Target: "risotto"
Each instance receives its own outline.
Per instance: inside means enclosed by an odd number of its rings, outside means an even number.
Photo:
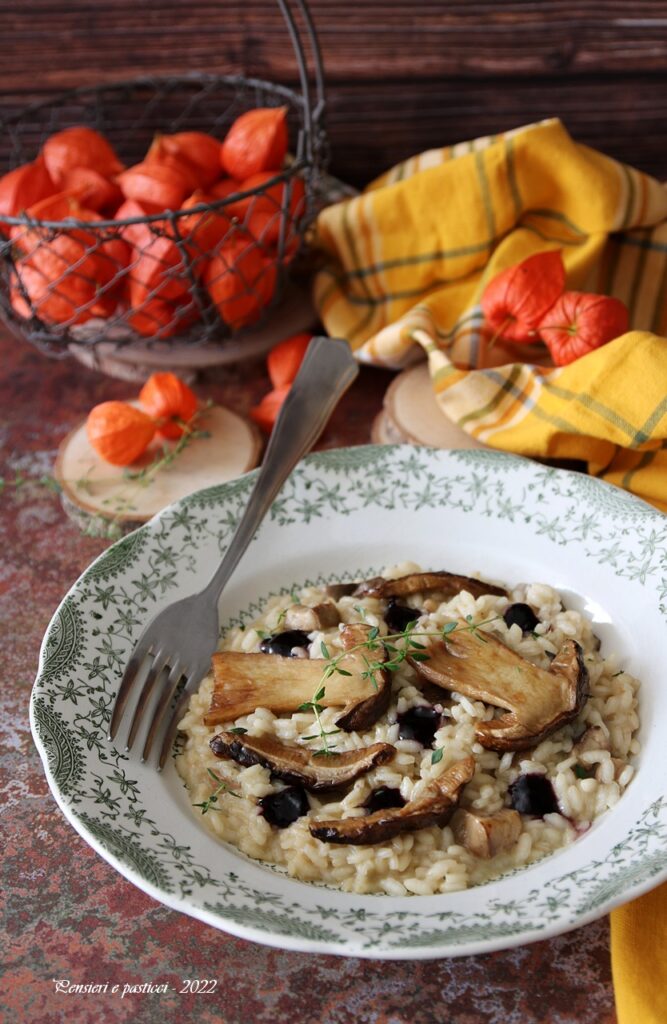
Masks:
[[[313,588],[271,599],[253,625],[229,630],[220,649],[255,658],[221,656],[220,667],[203,681],[179,726],[182,736],[176,763],[196,815],[215,836],[253,858],[281,868],[297,879],[334,886],[348,892],[423,895],[462,890],[533,862],[573,842],[600,815],[615,805],[633,777],[632,759],[638,752],[637,680],[621,669],[613,654],[604,657],[587,617],[563,607],[559,594],[547,584],[530,583],[506,589],[466,578],[454,595],[412,563],[402,563],[350,594],[351,587]],[[548,727],[530,724],[520,686],[524,677],[530,699],[555,680],[567,692],[561,665],[566,650],[575,652],[579,691],[560,717],[549,716]],[[458,692],[453,687],[471,637],[479,644],[480,662]],[[258,673],[255,691],[224,695],[246,660]],[[353,767],[329,772],[335,783],[309,781],[308,772],[324,776],[344,752]],[[373,689],[349,711],[343,695],[347,684]],[[275,751],[302,758],[293,772],[274,762]],[[290,690],[292,677],[318,680],[305,694]],[[370,724],[354,709],[384,704]],[[366,632],[349,647],[350,623]],[[376,679],[385,678],[388,694],[380,698]],[[437,676],[438,657],[452,678]],[[457,770],[460,776],[454,788],[444,785]],[[380,657],[388,668],[378,671]]]

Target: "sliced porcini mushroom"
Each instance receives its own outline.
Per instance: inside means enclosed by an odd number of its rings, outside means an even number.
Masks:
[[[352,782],[375,767],[385,764],[392,759],[396,751],[392,745],[378,742],[365,748],[351,750],[340,753],[319,754],[302,747],[286,745],[271,737],[255,737],[222,731],[211,739],[210,748],[217,757],[230,759],[245,767],[261,764],[275,776],[291,784],[299,784],[313,792],[330,790]]]
[[[520,750],[533,746],[578,714],[588,697],[588,675],[581,646],[573,640],[566,640],[547,671],[535,666],[490,634],[464,627],[450,633],[446,641],[429,647],[427,660],[419,661],[408,659],[421,677],[441,687],[508,711],[503,715],[490,721],[480,722],[476,728],[476,737],[485,748],[497,751]]]
[[[337,583],[326,585],[324,589],[326,595],[336,601],[343,597],[352,595],[360,583],[356,582]]]
[[[340,615],[334,603],[330,601],[321,603],[313,607],[297,604],[288,608],[284,615],[283,622],[285,630],[298,630],[307,633],[328,629],[338,625],[340,621]]]
[[[323,685],[323,675],[328,662],[323,659],[303,659],[257,653],[223,651],[212,655],[214,683],[209,710],[204,716],[205,725],[215,725],[232,721],[261,707],[277,713],[297,711],[302,704],[312,701],[314,694],[325,684],[325,693],[317,702],[323,706],[344,706],[376,696],[376,690],[371,679],[363,676],[363,662],[344,658],[339,665],[350,675],[332,674]]]
[[[405,597],[413,594],[431,591],[441,591],[448,597],[452,597],[464,591],[468,592],[475,598],[488,594],[507,597],[507,592],[502,588],[484,581],[442,571],[415,573],[394,579],[386,579],[382,577],[375,577],[359,584],[354,592],[356,597],[371,597],[387,599],[393,597]]]
[[[574,745],[572,749],[572,756],[579,757],[585,753],[599,750],[606,751],[610,751],[610,740],[608,735],[602,727],[598,726],[593,726],[588,728]]]
[[[314,821],[308,828],[315,838],[328,843],[359,845],[371,845],[387,841],[404,832],[414,831],[428,827],[445,825],[455,810],[464,786],[472,779],[475,769],[474,757],[468,757],[450,766],[442,775],[429,783],[418,798],[410,801],[404,806],[379,810],[365,817]]]
[[[459,808],[452,819],[451,826],[457,843],[479,858],[488,859],[516,844],[522,831],[521,815],[515,810],[505,809],[490,815],[481,815],[466,809]]]
[[[373,692],[367,697],[350,701],[336,720],[336,727],[348,732],[365,730],[373,726],[387,710],[391,696],[391,674],[384,670],[376,670],[371,681]],[[350,661],[355,658],[362,673],[367,667],[361,652],[352,650],[362,644],[369,644],[372,627],[364,623],[345,624],[340,634],[344,649],[350,652]],[[378,640],[371,651],[367,649],[366,660],[377,662],[387,660],[387,653],[383,645]]]

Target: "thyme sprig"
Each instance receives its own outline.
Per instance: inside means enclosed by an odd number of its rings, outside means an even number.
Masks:
[[[312,700],[299,705],[299,711],[312,711],[315,717],[316,732],[302,738],[307,741],[317,739],[322,741],[322,747],[316,751],[314,755],[328,755],[334,752],[336,744],[330,744],[328,737],[341,731],[337,729],[325,730],[321,717],[324,707],[321,702],[326,693],[326,681],[336,674],[350,677],[352,673],[340,666],[341,662],[356,652],[361,652],[365,665],[361,678],[369,679],[377,691],[376,674],[381,671],[395,672],[409,656],[414,661],[428,661],[427,646],[415,638],[438,638],[446,643],[449,636],[456,632],[469,632],[483,643],[489,643],[480,628],[498,621],[501,617],[496,615],[479,623],[473,622],[472,615],[467,615],[465,625],[457,621],[448,622],[438,631],[416,630],[417,621],[408,624],[404,630],[382,636],[378,627],[372,627],[367,638],[332,658],[323,640],[321,646],[323,657],[328,660]],[[389,653],[390,657],[385,659],[379,657],[374,660],[366,656],[367,651]]]
[[[192,805],[201,809],[202,816],[210,810],[221,810],[217,807],[212,806],[218,802],[218,797],[222,792],[226,792],[230,795],[240,799],[240,795],[232,790],[227,783],[218,776],[212,769],[208,768],[207,772],[218,785],[207,799],[201,802]]]
[[[324,658],[328,659],[329,663],[323,673],[317,689],[311,701],[304,702],[298,707],[298,711],[313,711],[317,732],[303,738],[307,740],[320,739],[323,747],[315,751],[315,755],[330,755],[336,746],[329,743],[328,737],[340,733],[339,729],[325,730],[321,717],[324,707],[320,702],[324,697],[326,690],[326,681],[335,673],[343,675],[352,675],[349,671],[340,668],[337,663],[344,655],[332,658],[324,641],[321,641],[321,651]]]
[[[172,421],[182,428],[182,433],[173,448],[166,441],[151,463],[137,471],[125,470],[124,477],[142,486],[147,486],[158,473],[169,467],[190,444],[194,440],[210,437],[210,432],[196,428],[197,423],[205,413],[209,411],[213,404],[210,399],[206,404],[199,408],[187,422],[177,418]]]

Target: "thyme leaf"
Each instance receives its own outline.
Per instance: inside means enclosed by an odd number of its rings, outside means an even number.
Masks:
[[[202,816],[212,810],[218,810],[221,809],[212,806],[218,802],[218,797],[222,792],[226,792],[230,795],[240,799],[240,795],[232,790],[227,783],[218,776],[212,769],[208,768],[207,771],[209,775],[217,784],[217,786],[207,799],[201,802],[192,805],[201,809]]]
[[[429,659],[426,645],[416,641],[415,637],[435,637],[444,641],[455,632],[469,632],[484,643],[489,642],[480,634],[480,627],[499,621],[500,616],[496,615],[479,623],[474,622],[472,616],[468,614],[465,626],[456,621],[448,622],[438,631],[422,631],[416,629],[417,619],[408,624],[404,630],[380,637],[378,628],[373,626],[365,640],[332,657],[325,643],[321,641],[321,649],[328,663],[324,669],[312,701],[303,702],[297,710],[314,713],[317,730],[313,735],[305,736],[304,740],[320,739],[323,747],[316,751],[317,756],[333,753],[334,745],[329,744],[327,737],[341,730],[325,730],[321,718],[321,712],[325,709],[321,703],[326,694],[326,682],[334,673],[350,676],[350,672],[340,667],[341,661],[357,651],[377,651],[380,646],[392,656],[388,660],[369,659],[364,652],[362,656],[366,667],[362,672],[362,678],[371,680],[377,691],[376,674],[381,671],[396,671],[408,656],[414,661],[424,661]],[[432,756],[432,763],[438,763],[442,756],[442,750],[435,750]]]
[[[183,431],[173,448],[166,442],[150,464],[137,471],[124,470],[124,478],[146,487],[152,481],[156,474],[168,468],[193,441],[211,437],[210,432],[195,428],[202,415],[209,411],[213,403],[209,401],[204,406],[197,410],[188,422],[177,419],[174,421]]]

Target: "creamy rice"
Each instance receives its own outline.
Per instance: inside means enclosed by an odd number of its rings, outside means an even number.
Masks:
[[[207,770],[211,769],[242,798],[223,791],[208,814],[192,808],[212,833],[252,858],[280,866],[297,879],[323,883],[355,893],[429,894],[462,890],[539,859],[573,842],[597,817],[615,805],[634,775],[631,760],[638,752],[637,680],[621,670],[614,656],[602,657],[589,620],[574,610],[563,610],[559,594],[546,584],[528,584],[511,589],[509,598],[487,595],[475,599],[466,591],[443,603],[432,595],[415,595],[401,602],[426,610],[417,629],[437,632],[445,623],[471,615],[476,623],[500,616],[485,628],[522,656],[545,670],[565,639],[576,639],[583,649],[590,680],[590,696],[577,718],[553,733],[531,750],[500,754],[483,748],[475,739],[475,724],[494,717],[494,708],[459,694],[442,694],[443,724],[435,736],[434,746],[443,748],[442,760],[433,765],[432,752],[416,742],[398,739],[397,713],[427,702],[416,682],[416,672],[405,661],[393,675],[391,708],[374,727],[359,733],[341,733],[333,737],[337,752],[382,741],[395,745],[395,759],[356,780],[345,795],[309,794],[310,813],[283,829],[272,827],[261,814],[257,800],[281,787],[260,764],[246,769],[216,757],[209,748],[209,739],[224,728],[243,727],[250,736],[269,736],[291,744],[313,733],[314,715],[304,712],[278,716],[263,707],[224,726],[207,727],[203,722],[213,687],[213,676],[206,677],[179,726],[186,737],[176,763],[194,805],[205,801],[216,787]],[[489,859],[478,858],[456,842],[450,826],[425,828],[371,846],[331,845],[312,838],[308,827],[312,820],[364,816],[363,804],[373,789],[383,786],[399,789],[405,801],[418,795],[427,782],[470,753],[476,759],[476,773],[463,792],[460,806],[489,815],[509,805],[508,786],[522,773],[544,774],[552,783],[561,812],[540,818],[521,815],[522,829],[517,844]],[[245,629],[235,628],[226,634],[221,649],[249,652],[258,651],[262,634],[280,631],[281,613],[294,603],[294,595],[270,599],[263,615]],[[382,616],[385,602],[374,598],[343,597],[337,603],[342,623],[360,621],[363,607],[365,621],[387,632]],[[513,602],[529,602],[540,621],[533,635],[523,636],[519,625],[505,626],[501,612]],[[608,738],[609,750],[591,750],[576,757],[571,752],[576,739],[589,726],[600,726]],[[310,656],[320,658],[322,639],[332,655],[341,652],[338,626],[325,632],[311,634]],[[329,598],[322,589],[306,588],[297,595],[301,603],[313,606]],[[390,579],[421,570],[410,562],[386,570],[383,575]],[[321,715],[325,729],[333,729],[341,708],[328,708]],[[592,776],[583,779],[574,771],[578,763]]]

